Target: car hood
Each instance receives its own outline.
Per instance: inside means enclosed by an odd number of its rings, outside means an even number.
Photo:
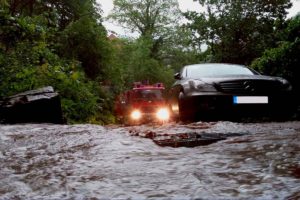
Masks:
[[[215,77],[205,77],[197,79],[194,80],[199,80],[209,84],[213,84],[216,83],[229,81],[248,80],[260,80],[273,81],[277,81],[281,78],[277,77],[274,77],[262,75],[227,75],[229,76]]]

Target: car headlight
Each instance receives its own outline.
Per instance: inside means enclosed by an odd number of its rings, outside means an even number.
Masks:
[[[162,108],[158,110],[156,114],[157,119],[162,120],[168,120],[170,116],[169,111],[167,108]]]
[[[141,117],[142,116],[140,111],[139,110],[136,110],[132,111],[131,115],[130,115],[133,120],[139,120]]]
[[[217,91],[215,87],[211,84],[206,83],[202,81],[196,80],[191,80],[193,81],[189,81],[190,88],[193,90],[196,90],[202,92],[213,92]]]
[[[288,91],[292,90],[292,87],[290,83],[288,83],[290,82],[283,78],[278,78],[278,79],[282,85],[282,87],[283,89]]]

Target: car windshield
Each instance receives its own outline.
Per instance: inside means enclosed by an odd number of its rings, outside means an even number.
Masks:
[[[133,95],[134,97],[134,98],[138,99],[151,100],[156,99],[160,99],[164,98],[162,96],[162,91],[160,90],[136,90]]]
[[[253,75],[254,73],[249,69],[245,67],[239,65],[219,64],[201,64],[197,65],[193,65],[187,66],[187,70],[186,72],[187,77],[192,78],[211,77],[215,77],[231,75]]]

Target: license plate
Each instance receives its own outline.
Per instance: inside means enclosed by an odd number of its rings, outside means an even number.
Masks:
[[[268,96],[233,96],[233,103],[236,104],[268,104]]]

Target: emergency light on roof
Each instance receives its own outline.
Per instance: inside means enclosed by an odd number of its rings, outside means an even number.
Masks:
[[[164,89],[164,87],[163,83],[156,83],[152,85],[148,84],[143,84],[140,82],[134,82],[133,86],[134,84],[133,88],[147,88],[145,87],[150,88],[160,88]]]
[[[163,83],[158,83],[154,84],[154,86],[159,87],[164,87]]]

